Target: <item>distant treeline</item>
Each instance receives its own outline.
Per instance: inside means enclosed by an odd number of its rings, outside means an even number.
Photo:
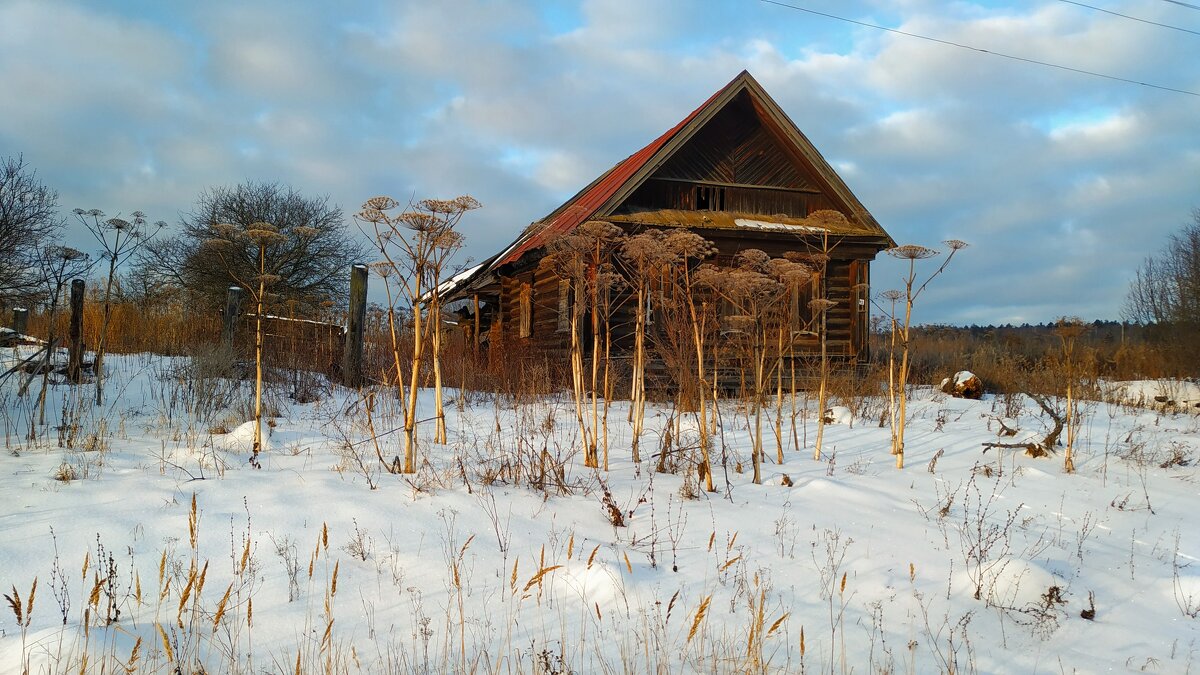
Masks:
[[[993,382],[1050,367],[1061,356],[1062,340],[1057,323],[1027,324],[1018,325],[978,326],[922,325],[913,329],[913,345],[916,356],[916,373],[928,380],[939,379],[959,368],[979,372],[994,371]],[[1097,320],[1084,324],[1084,331],[1075,339],[1080,356],[1087,370],[1100,377],[1127,379],[1170,377],[1195,377],[1200,374],[1200,359],[1194,342],[1197,333],[1181,326],[1144,324],[1107,320]],[[876,338],[874,352],[876,361],[887,359],[888,335],[881,333]]]
[[[1041,340],[1057,343],[1056,322],[1034,324],[1026,323],[1018,324],[953,326],[944,324],[930,324],[914,327],[914,332],[926,337],[947,336],[969,336],[976,339],[1006,341],[1016,344]],[[1079,339],[1081,343],[1113,345],[1128,341],[1142,341],[1155,338],[1157,326],[1110,320],[1097,320],[1084,324],[1086,329]]]

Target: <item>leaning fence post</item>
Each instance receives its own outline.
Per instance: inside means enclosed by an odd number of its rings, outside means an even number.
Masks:
[[[85,282],[81,279],[75,279],[71,282],[70,301],[70,314],[68,366],[68,380],[73,383],[79,383],[82,379],[82,365],[84,352],[83,337],[83,315]]]
[[[28,317],[28,309],[16,307],[12,311],[12,329],[19,335],[24,335],[27,329]]]
[[[238,318],[241,311],[241,304],[244,291],[240,286],[232,286],[228,288],[223,318],[222,345],[228,349],[233,349],[234,340]]]
[[[368,273],[368,268],[364,265],[354,265],[351,270],[349,308],[342,366],[343,385],[358,388],[362,382],[363,349]]]

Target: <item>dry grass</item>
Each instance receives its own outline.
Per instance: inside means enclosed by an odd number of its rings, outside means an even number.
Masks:
[[[445,589],[407,587],[415,602],[406,626],[423,627],[412,640],[398,627],[350,639],[339,634],[336,617],[342,596],[340,563],[329,543],[346,535],[323,523],[310,550],[298,563],[299,590],[296,599],[307,606],[300,635],[310,636],[265,656],[253,648],[263,620],[255,615],[255,601],[272,584],[287,583],[280,575],[264,576],[247,520],[246,531],[209,535],[198,499],[194,494],[179,522],[178,546],[169,543],[150,560],[116,560],[99,540],[72,574],[55,561],[55,583],[79,584],[80,607],[60,606],[63,618],[38,617],[38,581],[5,594],[6,605],[23,631],[32,625],[42,631],[36,644],[22,644],[22,661],[29,673],[115,672],[123,673],[184,672],[252,673],[271,669],[299,673],[390,672],[691,672],[775,672],[793,662],[792,646],[785,638],[790,611],[779,606],[762,570],[750,571],[733,535],[711,552],[726,579],[700,591],[693,610],[682,612],[683,590],[628,615],[597,603],[590,611],[596,620],[578,623],[569,583],[555,581],[558,574],[601,565],[612,571],[619,586],[635,569],[626,551],[577,546],[572,535],[565,548],[549,539],[524,573],[519,557],[500,575],[471,576],[478,563],[471,552],[472,536],[459,545],[452,518],[446,525]],[[495,627],[481,632],[465,601],[478,593],[490,593],[497,583],[503,590]],[[732,592],[737,614],[713,624],[713,601]],[[451,600],[439,618],[426,612],[420,596],[445,592]],[[225,563],[202,555],[213,541],[231,537],[235,543]],[[616,644],[615,653],[579,649],[575,644]],[[512,627],[536,624],[529,637],[519,638]],[[361,597],[366,613],[374,614],[373,600]],[[143,589],[143,576],[155,581]],[[403,584],[403,573],[392,582]]]
[[[663,617],[643,608],[618,621],[597,604],[595,623],[577,625],[563,603],[530,646],[517,645],[510,629],[524,602],[541,603],[553,596],[555,577],[586,561],[587,570],[604,564],[618,575],[634,573],[628,552],[588,546],[576,553],[573,535],[564,555],[551,544],[535,559],[505,561],[497,579],[509,599],[501,625],[511,632],[490,633],[474,630],[462,597],[489,591],[467,573],[471,539],[458,546],[447,534],[446,592],[458,602],[447,605],[443,617],[431,617],[415,606],[409,624],[447,627],[426,639],[380,633],[369,656],[339,634],[336,621],[340,562],[329,554],[329,539],[359,541],[350,554],[385,565],[386,554],[370,554],[361,534],[321,530],[316,545],[296,563],[296,598],[309,602],[304,634],[317,636],[269,663],[253,662],[254,599],[265,583],[290,583],[282,576],[268,581],[260,575],[248,530],[229,565],[213,565],[201,555],[202,515],[193,497],[179,550],[164,548],[157,560],[158,591],[142,594],[140,573],[131,560],[121,577],[136,580],[121,588],[103,582],[114,575],[84,565],[79,596],[87,601],[71,615],[53,647],[25,653],[53,672],[88,670],[111,672],[256,672],[269,669],[297,672],[444,670],[480,672],[599,670],[761,672],[806,666],[804,628],[797,646],[784,642],[790,610],[773,604],[769,581],[748,566],[749,554],[736,544],[736,534],[717,547],[709,540],[715,570],[708,585],[679,600],[673,624],[670,610],[679,594],[673,596]],[[448,333],[444,375],[448,384],[461,386],[458,397],[491,395],[496,407],[495,428],[462,439],[462,455],[456,474],[415,477],[414,492],[465,483],[468,490],[484,490],[495,484],[524,486],[552,496],[590,489],[569,479],[578,439],[563,425],[556,426],[553,395],[567,384],[563,370],[500,343],[483,356],[465,336]],[[233,425],[221,415],[236,394],[220,388],[237,373],[237,359],[212,348],[220,329],[215,317],[116,305],[109,343],[112,352],[145,350],[193,356],[190,367],[178,373],[176,386],[193,398],[179,404],[180,421],[216,433]],[[914,381],[933,381],[962,367],[978,373],[993,392],[1058,391],[1050,356],[1057,346],[1052,340],[1016,342],[959,331],[916,330]],[[1141,343],[1114,346],[1088,334],[1081,338],[1077,375],[1085,382],[1102,376],[1129,377],[1162,372],[1169,366],[1158,351]],[[884,416],[879,397],[886,375],[870,369],[836,371],[830,382],[832,397],[864,421]],[[301,354],[292,362],[280,362],[276,389],[298,391],[295,365],[332,354],[327,345],[303,351],[301,338],[279,342]],[[388,339],[377,323],[368,333],[367,356],[385,392],[393,362]],[[845,572],[829,578],[830,631],[840,639],[847,584]],[[19,625],[28,626],[34,610],[35,583],[27,593],[5,595]],[[726,585],[737,588],[735,621],[714,622],[713,597],[724,598]],[[619,664],[565,645],[619,643]],[[386,409],[382,393],[375,423],[381,430],[394,428],[401,411]],[[80,435],[82,449],[103,450],[107,434]],[[79,478],[77,467],[65,462],[55,477],[65,482]],[[602,508],[621,515],[610,495]],[[1163,459],[1182,464],[1191,460],[1181,454]],[[657,639],[644,641],[629,636],[649,633]],[[133,634],[130,640],[115,639],[122,630]]]

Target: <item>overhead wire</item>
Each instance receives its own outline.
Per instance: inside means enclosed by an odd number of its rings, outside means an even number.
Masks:
[[[1200,11],[1200,6],[1192,4],[1178,0],[1162,0],[1166,2],[1194,10]]]
[[[1087,70],[972,46],[965,44],[901,30],[803,7],[778,0],[759,0],[761,2],[874,29],[975,52],[992,55],[1012,60],[1061,70],[1149,88],[1197,97],[1200,97],[1200,92],[1161,85]]]
[[[1076,1],[1072,0],[1059,0],[1060,2],[1086,8],[1111,15],[1134,21],[1200,36],[1200,31],[1193,30],[1181,27],[1140,18],[1128,15]]]

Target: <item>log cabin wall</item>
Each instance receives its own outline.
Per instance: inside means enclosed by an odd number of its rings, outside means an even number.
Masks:
[[[837,240],[830,242],[829,260],[822,281],[826,298],[838,304],[829,310],[826,323],[828,332],[827,349],[831,355],[853,358],[859,362],[869,360],[867,332],[869,321],[869,287],[853,288],[857,284],[869,284],[867,272],[878,247]],[[727,265],[738,252],[748,249],[760,249],[772,257],[781,257],[790,252],[808,254],[819,253],[823,245],[819,240],[788,235],[770,237],[755,233],[751,236],[742,236],[732,233],[702,233],[718,247],[717,264]],[[820,345],[816,336],[797,342],[797,355],[819,353]]]
[[[559,329],[559,280],[552,272],[534,267],[509,276],[501,276],[499,317],[503,329],[503,339],[507,345],[517,348],[519,356],[545,358],[552,361],[561,357],[565,359],[569,348],[570,333]],[[528,291],[528,311],[522,297]],[[528,326],[527,334],[521,334],[523,322]],[[522,314],[526,310],[530,315],[524,320]]]
[[[501,276],[500,316],[506,344],[516,348],[515,355],[523,359],[543,359],[556,368],[566,367],[569,357],[570,339],[569,324],[560,320],[560,312],[576,301],[574,290],[567,290],[570,300],[564,304],[562,281],[549,270],[532,267],[509,276]],[[833,245],[821,284],[824,297],[836,303],[827,313],[827,352],[838,361],[865,362],[870,358],[866,348],[869,290],[857,284],[867,284],[866,271],[876,250],[871,246]],[[719,250],[712,262],[727,266],[739,251],[757,247],[775,258],[789,252],[812,253],[820,248],[820,243],[796,238],[743,237],[733,233],[706,233]],[[619,359],[626,357],[633,347],[636,298],[627,289],[613,294],[610,321],[613,340],[613,357]],[[804,360],[813,359],[820,351],[819,337],[813,335],[795,339],[788,350],[788,356]],[[585,356],[591,354],[591,314],[585,313],[580,319],[579,333]],[[521,335],[523,311],[528,311],[528,335]],[[523,309],[522,295],[529,293],[528,310]],[[809,326],[815,333],[818,326]]]

